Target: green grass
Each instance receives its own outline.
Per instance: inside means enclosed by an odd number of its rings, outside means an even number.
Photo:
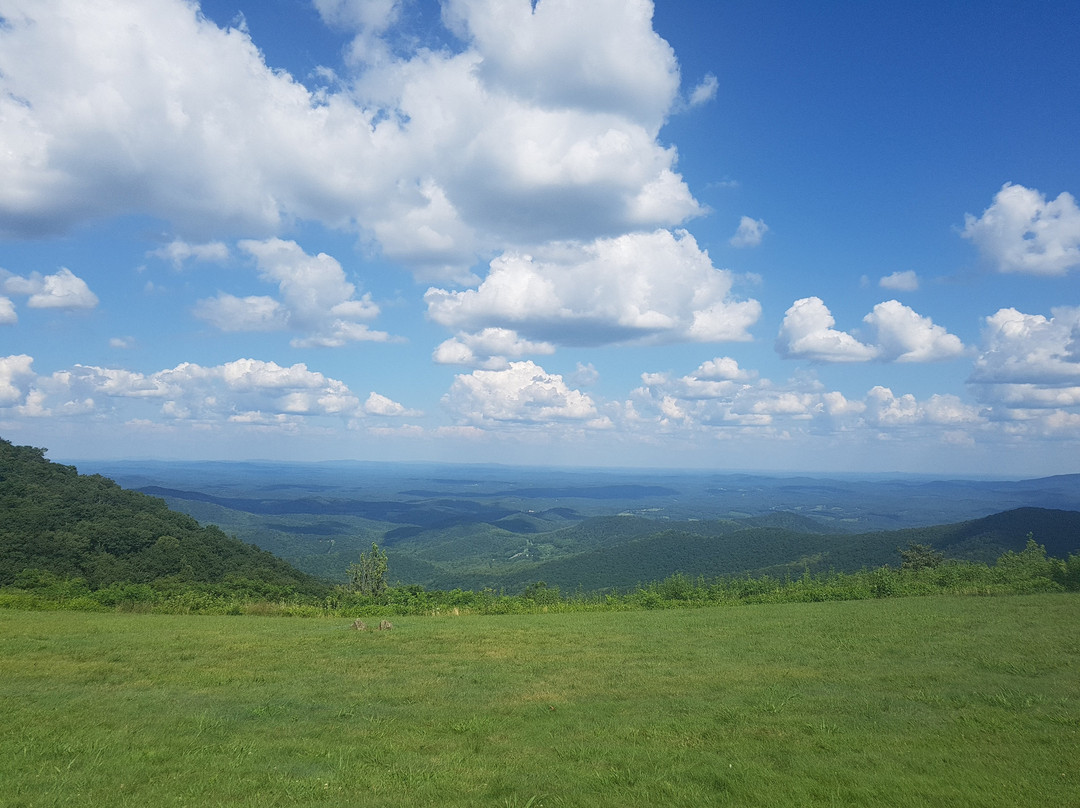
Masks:
[[[399,618],[392,632],[351,632],[349,620],[0,611],[0,804],[7,806],[564,806],[1060,806],[1074,804],[1080,791],[1080,594],[1065,593],[991,598],[942,597],[634,612]]]

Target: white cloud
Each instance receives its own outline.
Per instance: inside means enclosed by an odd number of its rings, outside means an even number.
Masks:
[[[983,335],[983,352],[977,357],[970,381],[981,384],[1025,384],[1049,387],[1080,384],[1080,307],[1060,307],[1052,310],[1050,318],[1037,314],[1025,314],[1013,308],[1001,309],[987,319]]]
[[[1022,425],[1027,433],[1058,434],[1080,414],[1080,307],[1053,308],[1051,317],[1023,313],[1013,308],[1002,309],[986,319],[982,349],[968,381],[976,398],[990,406],[996,419],[1014,425]]]
[[[774,439],[788,439],[795,435],[827,437],[861,432],[866,439],[898,432],[934,438],[944,426],[954,431],[954,436],[974,434],[988,425],[978,408],[953,395],[933,395],[923,401],[910,394],[896,395],[888,387],[876,386],[861,400],[827,389],[811,375],[800,374],[781,385],[746,371],[739,372],[742,381],[708,381],[702,378],[699,370],[678,378],[663,373],[642,375],[643,386],[633,392],[627,409],[639,430],[662,430],[692,438],[717,437],[733,431],[765,431]]]
[[[678,96],[679,68],[670,46],[653,31],[650,0],[504,2],[500,0],[447,0],[442,16],[460,38],[459,52],[416,47],[411,54],[397,53],[400,4],[386,0],[318,0],[324,20],[357,34],[348,58],[352,72],[313,91],[267,64],[245,28],[219,29],[186,0],[102,0],[89,6],[80,0],[3,0],[0,64],[0,233],[30,236],[67,230],[87,220],[135,212],[168,220],[179,237],[161,256],[173,262],[221,254],[212,237],[226,234],[273,235],[301,219],[357,230],[374,239],[387,257],[407,264],[421,277],[463,281],[479,255],[549,240],[592,239],[644,228],[671,227],[704,212],[674,168],[678,154],[657,137]]]
[[[762,219],[755,220],[747,216],[742,216],[736,234],[728,241],[731,245],[738,248],[753,247],[760,245],[765,234],[769,229]]]
[[[830,417],[841,419],[859,415],[867,409],[864,401],[849,400],[840,391],[831,391],[822,394],[821,399],[823,412]]]
[[[186,260],[192,259],[205,262],[222,262],[228,259],[229,255],[228,247],[224,243],[217,241],[199,244],[192,244],[179,239],[174,239],[173,241],[161,248],[152,251],[147,254],[170,262],[178,270]]]
[[[249,296],[242,298],[220,292],[216,297],[200,300],[194,310],[194,314],[220,330],[228,332],[257,331],[276,331],[286,329],[288,322],[288,313],[284,306],[274,299],[266,296]]]
[[[364,412],[369,415],[385,417],[414,417],[422,415],[421,411],[411,410],[383,395],[372,392],[363,405]]]
[[[430,318],[444,326],[472,331],[488,328],[511,329],[528,339],[567,345],[598,345],[638,340],[652,342],[749,340],[748,328],[759,318],[760,305],[756,300],[736,301],[731,297],[732,274],[716,268],[688,233],[663,230],[595,241],[589,244],[555,246],[536,256],[511,252],[492,261],[489,274],[478,289],[455,292],[433,288],[425,294]]]
[[[757,376],[756,372],[740,368],[735,360],[729,357],[720,357],[703,363],[690,374],[677,378],[665,373],[644,373],[641,378],[645,387],[660,389],[680,399],[691,400],[720,399],[733,399],[750,389]]]
[[[238,246],[256,259],[262,281],[278,284],[281,301],[265,296],[238,297],[220,292],[216,297],[199,301],[194,312],[198,316],[224,331],[272,331],[289,329],[305,334],[291,341],[294,347],[338,347],[353,341],[387,341],[389,334],[370,330],[366,324],[357,321],[374,319],[380,312],[368,293],[357,298],[355,286],[347,280],[340,264],[332,257],[324,253],[313,256],[307,254],[293,241],[270,239],[265,241],[243,240]]]
[[[894,362],[925,362],[951,359],[962,355],[965,349],[960,339],[932,321],[895,300],[886,301],[875,306],[872,312],[862,319],[875,332],[877,344],[863,343],[849,333],[834,329],[835,320],[821,298],[811,297],[798,300],[787,310],[776,341],[776,351],[785,358],[799,358],[817,362],[857,362],[875,360]]]
[[[1061,387],[1048,387],[1032,384],[1006,384],[984,389],[982,399],[1008,409],[1037,410],[1047,409],[1062,410],[1080,410],[1080,385]]]
[[[932,319],[920,315],[894,299],[876,305],[871,313],[864,317],[864,321],[876,330],[879,356],[882,360],[901,362],[924,362],[951,359],[963,354],[965,348],[959,338],[949,333],[941,326],[933,324]]]
[[[664,373],[642,373],[642,386],[631,393],[630,410],[639,426],[647,429],[656,426],[668,430],[675,428],[682,431],[709,431],[717,429],[770,427],[778,420],[803,420],[810,416],[819,395],[815,385],[778,387],[767,380],[758,380],[756,372],[742,369],[728,356],[701,364],[693,373],[679,377]]]
[[[549,373],[531,361],[512,362],[505,370],[477,370],[468,375],[458,375],[443,399],[443,404],[458,420],[476,425],[507,422],[533,424],[564,421],[584,421],[597,419],[598,411],[592,399],[587,395],[567,386],[561,375]]]
[[[513,330],[502,328],[486,328],[479,332],[472,334],[462,332],[440,344],[433,353],[433,359],[436,363],[464,365],[491,370],[503,369],[508,366],[508,358],[519,358],[532,354],[553,354],[556,348],[548,342],[536,342],[523,339]]]
[[[3,289],[9,294],[24,295],[28,296],[27,305],[31,308],[48,308],[87,309],[96,307],[99,301],[97,297],[83,280],[66,268],[62,268],[55,273],[44,276],[36,272],[27,277],[18,276],[0,271],[0,277],[7,274],[3,282]]]
[[[956,396],[935,394],[922,403],[910,394],[896,396],[891,389],[876,385],[866,396],[866,419],[873,426],[921,425],[925,424],[957,426],[967,424],[977,424],[982,420],[976,407],[966,404]]]
[[[451,29],[484,56],[478,70],[486,85],[528,99],[541,106],[599,109],[623,115],[644,124],[658,127],[674,100],[679,86],[679,69],[673,50],[651,27],[653,8],[651,0],[593,0],[587,4],[569,0],[540,0],[534,4],[525,0],[448,0],[443,5],[443,17]]]
[[[709,72],[695,88],[690,95],[689,102],[689,107],[696,107],[707,103],[715,98],[717,93],[719,83],[717,77]]]
[[[578,361],[575,371],[570,377],[570,382],[579,387],[586,387],[594,385],[600,379],[600,374],[592,363],[585,364]]]
[[[0,325],[15,324],[18,320],[17,314],[12,299],[0,295]]]
[[[1038,190],[1006,183],[995,196],[992,204],[978,219],[967,213],[962,235],[972,240],[987,259],[1002,272],[1020,272],[1041,275],[1061,275],[1080,265],[1080,209],[1071,193],[1063,192],[1051,202]]]
[[[314,4],[322,18],[328,25],[356,33],[348,51],[349,61],[356,65],[377,64],[387,61],[390,57],[389,47],[379,37],[399,19],[402,4],[400,0],[314,0]]]
[[[821,362],[859,362],[877,358],[878,351],[875,347],[862,343],[850,334],[833,329],[836,320],[820,298],[810,297],[798,300],[787,310],[776,341],[776,351],[785,358],[798,358]]]
[[[703,363],[695,370],[693,375],[700,379],[719,381],[748,381],[756,377],[756,372],[742,369],[735,360],[730,357],[718,357]]]
[[[879,286],[882,288],[897,291],[917,291],[919,288],[919,279],[917,274],[911,270],[894,272],[887,276],[882,277],[879,281]]]
[[[241,359],[210,367],[189,363],[148,374],[122,369],[81,365],[43,377],[35,377],[30,370],[29,357],[8,357],[17,360],[15,367],[21,376],[28,406],[33,402],[37,415],[72,414],[77,406],[80,411],[129,411],[131,407],[153,407],[159,417],[210,423],[236,422],[293,423],[296,418],[326,416],[355,417],[363,414],[359,400],[343,382],[310,370],[302,363],[286,366],[261,360]]]
[[[21,354],[0,357],[0,406],[9,407],[22,403],[28,393],[30,384],[37,376],[32,369],[33,358],[28,355]]]

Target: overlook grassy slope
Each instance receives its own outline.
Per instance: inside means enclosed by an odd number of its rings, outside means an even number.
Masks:
[[[935,597],[631,612],[395,618],[393,632],[350,632],[350,620],[0,611],[0,701],[15,732],[0,733],[0,776],[6,805],[228,806],[521,806],[733,805],[745,808],[827,806],[1034,808],[1075,805],[1080,783],[1075,751],[1080,740],[1080,633],[1080,593],[999,597]]]

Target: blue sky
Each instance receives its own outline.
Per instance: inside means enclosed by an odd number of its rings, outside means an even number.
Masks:
[[[0,437],[49,448],[52,458],[366,459],[1035,476],[1077,471],[1080,442],[1080,59],[1076,3],[815,3],[611,0],[302,0],[185,2],[181,0],[0,0]]]

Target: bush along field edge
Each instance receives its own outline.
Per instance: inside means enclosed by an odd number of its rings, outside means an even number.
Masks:
[[[11,585],[0,588],[0,608],[147,612],[177,614],[233,614],[324,617],[430,616],[682,608],[764,603],[793,603],[939,595],[975,595],[984,596],[1080,590],[1080,555],[1072,554],[1065,560],[1049,557],[1044,547],[1031,536],[1022,552],[1007,551],[991,564],[947,559],[926,545],[912,545],[900,552],[903,560],[899,567],[885,566],[853,572],[804,573],[798,576],[723,576],[708,578],[680,573],[625,589],[565,592],[539,581],[514,594],[493,590],[429,590],[419,585],[387,586],[385,558],[376,546],[353,567],[350,585],[335,586],[318,595],[253,580],[236,579],[207,584],[156,581],[152,583],[116,583],[94,589],[81,577],[64,577],[34,568],[21,571]]]

